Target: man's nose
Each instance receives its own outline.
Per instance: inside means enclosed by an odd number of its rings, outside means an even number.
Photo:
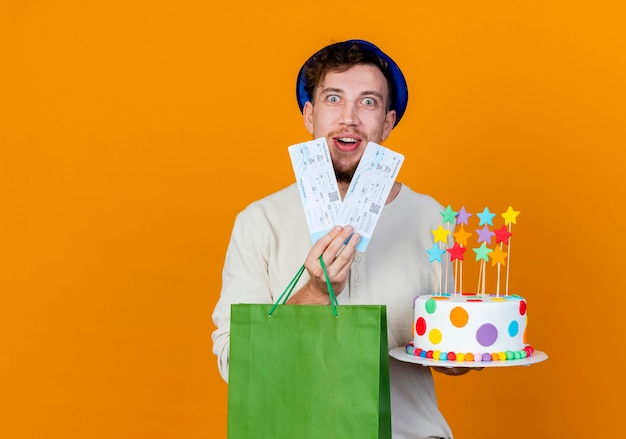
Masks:
[[[345,125],[358,125],[358,120],[357,106],[352,103],[346,103],[341,114],[341,123]]]

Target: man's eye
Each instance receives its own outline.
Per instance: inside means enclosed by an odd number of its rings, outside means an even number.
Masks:
[[[363,101],[364,104],[369,106],[374,105],[376,103],[374,99],[370,98],[365,98]]]
[[[337,102],[339,101],[339,97],[335,95],[331,95],[328,97],[328,101],[331,102]]]

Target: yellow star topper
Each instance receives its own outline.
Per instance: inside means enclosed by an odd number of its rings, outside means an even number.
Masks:
[[[448,235],[449,235],[450,231],[443,228],[442,225],[439,225],[438,229],[430,231],[433,233],[434,237],[434,241],[435,243],[440,241],[446,243]]]
[[[506,212],[501,214],[505,221],[505,225],[507,225],[511,223],[516,224],[516,218],[519,214],[521,212],[517,211],[514,211],[512,207],[510,206],[509,206]]]

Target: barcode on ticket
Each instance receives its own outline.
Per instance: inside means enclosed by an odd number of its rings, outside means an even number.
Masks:
[[[381,207],[379,204],[373,203],[370,206],[370,207],[369,211],[374,214],[378,214],[378,211],[379,213]]]

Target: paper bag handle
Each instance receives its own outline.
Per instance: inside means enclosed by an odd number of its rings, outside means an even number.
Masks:
[[[279,304],[285,304],[293,291],[305,268],[304,263],[289,283],[286,288],[272,307],[269,312],[270,317]],[[337,307],[338,303],[337,298],[330,283],[326,267],[321,255],[319,259],[323,270],[330,298],[331,306],[334,315],[338,317]]]

